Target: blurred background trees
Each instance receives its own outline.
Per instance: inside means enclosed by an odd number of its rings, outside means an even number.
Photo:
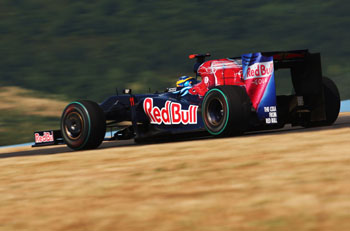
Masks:
[[[347,59],[350,55],[349,33],[350,18],[347,14],[350,10],[350,3],[345,0],[322,1],[318,0],[302,1],[275,1],[263,2],[256,0],[241,0],[233,1],[215,0],[117,0],[3,0],[0,4],[0,85],[15,85],[46,92],[66,95],[71,98],[87,98],[98,101],[115,92],[115,88],[131,87],[137,93],[163,89],[174,84],[178,76],[185,74],[191,74],[193,62],[187,58],[190,53],[210,52],[213,58],[238,56],[244,53],[260,51],[302,49],[308,48],[313,52],[322,52],[323,74],[334,79],[340,88],[342,99],[350,98],[350,94],[347,90],[350,86],[350,67]]]

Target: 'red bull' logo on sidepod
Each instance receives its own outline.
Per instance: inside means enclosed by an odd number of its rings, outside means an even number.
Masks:
[[[183,125],[192,124],[197,124],[197,116],[198,106],[192,105],[189,106],[188,110],[183,110],[181,104],[170,101],[166,101],[165,106],[161,109],[156,106],[153,106],[153,98],[146,98],[143,103],[143,108],[146,114],[149,118],[151,124],[157,124],[159,125],[163,123],[166,125],[179,124],[185,124]]]

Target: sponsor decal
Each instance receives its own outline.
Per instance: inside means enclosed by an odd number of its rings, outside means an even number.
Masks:
[[[273,61],[269,61],[269,62],[256,63],[248,67],[246,76],[246,80],[254,78],[266,78],[270,76],[273,72],[274,68],[273,65]]]
[[[268,107],[264,107],[264,112],[269,114],[267,116],[265,119],[265,123],[268,124],[277,124],[278,122],[277,117],[277,113],[276,106],[266,106]]]
[[[246,90],[252,102],[253,106],[256,110],[259,118],[262,122],[264,120],[266,124],[274,124],[278,123],[277,119],[278,117],[278,113],[276,107],[276,93],[274,77],[274,66],[273,57],[264,56],[260,53],[251,53],[242,55],[242,61],[243,77],[245,81]]]
[[[197,124],[197,116],[198,106],[194,105],[190,105],[187,110],[182,109],[182,105],[178,103],[170,101],[169,100],[165,102],[165,106],[161,108],[153,105],[153,98],[146,98],[143,103],[143,108],[146,114],[149,118],[151,124],[156,124],[160,125],[162,123],[166,125],[179,124],[185,124],[183,125],[192,124]]]
[[[243,55],[244,62],[243,60],[243,70],[245,83],[248,94],[252,100],[253,106],[257,111],[260,104],[264,97],[269,94],[273,94],[273,91],[266,91],[270,82],[271,79],[274,79],[273,74],[274,76],[274,68],[273,61],[272,57],[265,57],[258,53],[253,54]],[[271,81],[274,85],[274,80]],[[265,106],[264,104],[260,106]]]
[[[40,135],[40,133],[35,133],[35,143],[41,143],[54,142],[54,138],[53,131],[49,131],[51,132],[43,132],[43,135]]]

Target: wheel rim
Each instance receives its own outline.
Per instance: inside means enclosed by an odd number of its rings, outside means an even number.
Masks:
[[[209,101],[208,104],[207,111],[207,115],[206,117],[210,126],[212,127],[216,127],[221,125],[224,119],[225,115],[225,108],[222,101],[217,96]]]
[[[67,135],[69,139],[75,140],[79,139],[82,134],[84,126],[84,122],[82,116],[77,112],[70,112],[66,117],[64,121],[64,126],[65,132]]]

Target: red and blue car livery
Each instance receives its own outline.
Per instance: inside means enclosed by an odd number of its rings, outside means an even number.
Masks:
[[[299,125],[307,127],[329,125],[333,123],[339,115],[340,99],[338,89],[332,80],[322,76],[320,53],[311,53],[307,50],[296,51],[249,53],[238,57],[209,60],[205,60],[210,54],[198,54],[190,55],[191,59],[196,59],[194,70],[197,80],[195,85],[178,88],[168,88],[164,93],[144,94],[132,94],[131,89],[126,89],[123,95],[112,95],[100,104],[86,100],[72,102],[63,111],[60,130],[35,132],[36,142],[34,146],[62,143],[66,143],[70,148],[76,150],[97,148],[105,138],[106,129],[116,129],[113,139],[135,139],[135,141],[154,141],[164,138],[170,138],[175,136],[186,137],[196,135],[229,136],[242,134],[249,131],[280,128],[288,123],[294,126]],[[292,90],[290,95],[276,95],[275,71],[282,68],[291,69]],[[51,139],[39,139],[44,136]]]

